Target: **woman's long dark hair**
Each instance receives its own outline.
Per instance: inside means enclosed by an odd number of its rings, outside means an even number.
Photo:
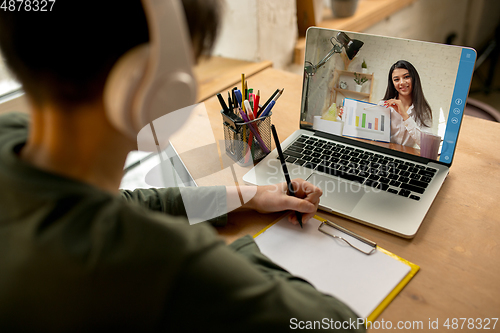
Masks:
[[[386,92],[383,100],[398,98],[398,92],[395,87],[392,78],[393,71],[397,68],[407,69],[412,80],[412,102],[414,107],[416,120],[419,125],[423,125],[427,127],[432,127],[432,112],[430,107],[424,96],[419,75],[414,66],[406,60],[400,60],[391,66],[388,77],[388,83]]]

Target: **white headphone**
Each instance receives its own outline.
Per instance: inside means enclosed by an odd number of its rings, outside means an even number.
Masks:
[[[108,117],[113,126],[130,137],[135,139],[140,130],[154,120],[171,112],[195,103],[196,99],[196,81],[192,72],[193,57],[188,30],[181,2],[177,0],[142,0],[148,24],[150,42],[135,47],[122,56],[113,67],[106,82],[104,92],[104,102]]]

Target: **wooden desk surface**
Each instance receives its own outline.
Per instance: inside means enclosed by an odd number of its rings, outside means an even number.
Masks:
[[[249,77],[267,68],[273,67],[271,61],[252,62],[234,59],[219,57],[212,57],[208,59],[203,60],[195,66],[194,73],[199,84],[198,98],[198,102],[202,102],[227,88],[232,87],[241,82],[241,74],[244,73],[248,77]]]
[[[398,321],[422,321],[427,332],[429,319],[439,318],[440,325],[449,318],[498,318],[500,311],[500,239],[500,158],[497,154],[500,150],[500,124],[476,118],[465,116],[463,122],[457,150],[451,171],[429,211],[415,238],[411,240],[401,238],[343,218],[322,212],[318,214],[376,242],[382,247],[420,266],[421,270],[392,302],[377,320],[390,320],[395,326]],[[284,87],[285,91],[273,111],[273,123],[277,125],[281,141],[298,128],[302,77],[273,69],[267,69],[251,77],[248,84],[261,90],[262,96],[269,96],[276,88]],[[228,225],[218,232],[230,242],[235,239],[246,234],[254,234],[281,215],[277,214],[264,215],[254,212],[230,213]],[[207,114],[196,117],[208,117],[215,137],[220,140],[223,136],[220,107],[214,97],[206,101]],[[192,172],[208,161],[185,161]]]

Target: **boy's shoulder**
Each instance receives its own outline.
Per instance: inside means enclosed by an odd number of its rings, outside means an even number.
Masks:
[[[0,130],[11,128],[25,128],[29,125],[30,121],[30,115],[26,113],[16,112],[10,112],[6,113],[0,114]]]
[[[49,203],[38,211],[25,212],[25,218],[12,222],[0,232],[0,249],[3,254],[0,270],[11,278],[0,281],[0,322],[8,323],[14,320],[9,314],[23,313],[23,308],[34,309],[25,317],[35,325],[42,325],[38,320],[42,314],[51,324],[60,322],[68,327],[75,327],[84,312],[91,326],[100,320],[115,325],[115,318],[123,318],[124,322],[138,323],[143,321],[151,325],[166,305],[166,300],[176,287],[175,281],[189,262],[220,243],[209,227],[200,225],[190,226],[183,218],[151,213],[117,198],[79,198],[75,196]],[[143,316],[140,320],[133,321],[133,312],[139,310]],[[104,313],[109,315],[108,319],[101,318]]]

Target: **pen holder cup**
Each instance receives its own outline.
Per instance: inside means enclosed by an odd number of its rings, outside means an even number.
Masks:
[[[225,146],[225,151],[228,156],[240,165],[245,166],[250,165],[263,159],[271,150],[271,113],[264,117],[261,117],[251,121],[245,122],[233,114],[225,114],[222,110]],[[259,137],[254,135],[255,131]],[[249,128],[253,126],[253,131]]]

